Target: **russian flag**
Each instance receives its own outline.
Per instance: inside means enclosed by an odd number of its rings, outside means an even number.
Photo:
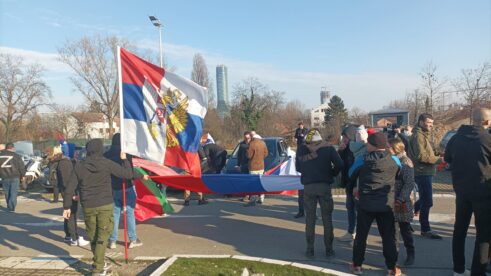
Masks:
[[[199,158],[197,154],[202,133],[203,121],[207,111],[207,89],[191,81],[174,74],[144,60],[122,48],[118,48],[118,55],[121,129],[121,143],[122,151],[136,156],[170,166],[178,167],[198,177],[201,173]]]

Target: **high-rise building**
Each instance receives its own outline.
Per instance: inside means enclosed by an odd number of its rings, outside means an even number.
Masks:
[[[320,97],[321,101],[321,104],[323,104],[327,103],[330,97],[330,93],[327,89],[326,87],[321,87]]]
[[[227,67],[224,65],[218,65],[216,68],[217,93],[217,111],[220,117],[224,119],[225,115],[229,112],[229,99],[228,86]]]

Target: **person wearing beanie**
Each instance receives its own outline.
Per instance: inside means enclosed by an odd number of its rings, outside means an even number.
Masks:
[[[396,244],[396,233],[393,210],[394,206],[394,190],[396,177],[399,173],[401,166],[399,159],[388,152],[388,144],[386,135],[383,133],[375,133],[368,136],[367,143],[367,147],[368,153],[355,159],[353,166],[349,169],[349,176],[353,179],[359,178],[359,198],[357,219],[356,236],[353,245],[353,262],[350,268],[354,274],[361,274],[365,253],[368,234],[374,219],[376,220],[379,231],[382,238],[383,249],[383,253],[388,271],[388,275],[401,275],[400,268],[396,266],[398,254]]]
[[[86,144],[87,154],[87,158],[76,164],[74,170],[71,175],[65,189],[65,195],[63,205],[63,217],[68,220],[71,216],[72,197],[75,195],[75,190],[79,190],[79,198],[84,211],[86,230],[88,236],[91,243],[91,250],[93,254],[93,264],[92,275],[106,275],[107,266],[104,261],[106,247],[108,243],[108,239],[113,230],[113,201],[111,176],[115,176],[123,179],[132,179],[137,178],[148,180],[148,175],[141,175],[132,169],[130,163],[127,159],[125,153],[121,152],[119,157],[122,161],[122,166],[115,162],[103,157],[103,144],[101,139],[92,139]]]
[[[368,138],[368,134],[367,129],[363,126],[365,125],[361,125],[356,129],[355,136],[355,140],[360,142],[364,142],[366,143]]]
[[[296,170],[301,173],[301,182],[304,186],[304,201],[306,220],[306,236],[307,248],[306,255],[309,259],[314,257],[315,227],[317,203],[319,203],[324,227],[324,240],[326,257],[330,258],[334,256],[333,243],[333,234],[332,213],[334,207],[331,190],[331,185],[334,181],[334,177],[343,169],[343,162],[334,147],[325,142],[317,129],[312,129],[308,133],[305,139],[305,144],[301,145],[297,151],[296,160]]]

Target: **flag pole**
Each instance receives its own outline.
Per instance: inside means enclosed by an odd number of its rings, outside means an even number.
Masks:
[[[125,254],[125,261],[127,265],[128,263],[128,247],[127,228],[127,217],[126,198],[126,182],[123,178],[122,182],[123,198],[123,208],[124,226],[124,236]]]

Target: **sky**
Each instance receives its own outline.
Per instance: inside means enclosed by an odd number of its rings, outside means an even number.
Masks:
[[[491,0],[456,1],[452,0],[373,0],[369,1],[339,0],[335,1],[319,0],[292,1],[264,0],[232,1],[228,0],[132,1],[112,1],[0,0],[0,52],[23,56],[27,62],[41,63],[48,71],[43,75],[51,89],[56,103],[80,103],[84,100],[75,90],[69,79],[72,73],[68,67],[57,60],[57,50],[68,41],[78,40],[84,36],[107,35],[127,38],[139,48],[159,52],[159,31],[149,22],[148,15],[155,15],[164,25],[163,32],[164,54],[167,65],[177,67],[176,73],[190,78],[193,54],[203,54],[214,81],[216,65],[225,64],[228,68],[229,93],[232,94],[234,85],[249,77],[255,77],[271,89],[284,92],[287,100],[300,100],[307,109],[320,105],[320,87],[327,87],[331,94],[340,96],[348,108],[357,107],[367,111],[378,110],[393,100],[404,98],[405,94],[421,87],[420,71],[429,61],[437,66],[437,77],[451,81],[459,76],[462,69],[474,68],[491,59]]]

